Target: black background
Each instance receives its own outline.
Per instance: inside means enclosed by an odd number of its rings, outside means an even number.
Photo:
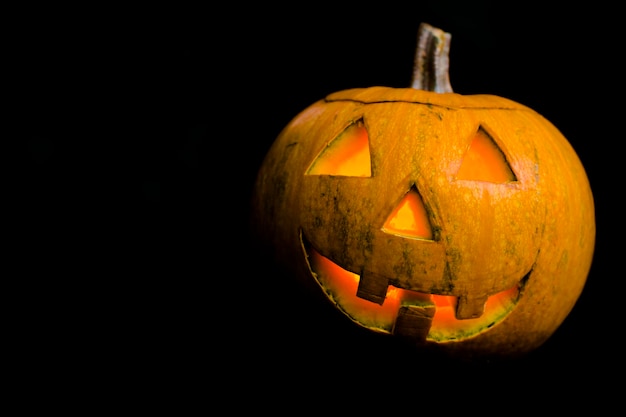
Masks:
[[[601,3],[547,9],[542,3],[484,1],[338,4],[307,3],[278,6],[264,5],[129,8],[92,10],[31,10],[24,14],[14,34],[19,135],[24,146],[20,212],[25,218],[19,246],[26,284],[19,308],[28,323],[20,329],[29,339],[25,349],[52,380],[64,364],[78,364],[72,372],[84,378],[113,375],[119,385],[168,391],[206,400],[211,383],[243,398],[261,389],[273,391],[257,407],[287,407],[276,391],[297,390],[300,410],[325,398],[350,398],[349,403],[401,400],[400,391],[415,395],[399,402],[474,393],[477,407],[498,396],[510,399],[510,407],[539,398],[559,404],[584,401],[600,404],[614,397],[607,376],[623,373],[619,315],[624,279],[617,266],[619,229],[620,161],[622,71],[618,8]],[[531,107],[555,124],[571,142],[587,170],[596,201],[597,235],[595,257],[584,292],[569,317],[545,345],[524,359],[505,363],[456,363],[424,356],[394,342],[365,334],[340,320],[330,310],[307,301],[298,290],[261,258],[248,236],[249,199],[256,173],[272,141],[298,112],[329,93],[349,88],[374,86],[407,87],[410,81],[418,26],[424,21],[451,33],[450,80],[457,94],[497,94]]]

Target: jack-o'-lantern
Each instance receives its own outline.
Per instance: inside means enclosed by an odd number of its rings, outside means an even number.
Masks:
[[[306,108],[284,128],[262,163],[254,190],[252,220],[258,235],[273,248],[274,257],[297,278],[313,286],[353,322],[372,331],[402,337],[419,347],[429,347],[462,356],[514,356],[534,350],[549,338],[569,314],[583,290],[592,261],[595,236],[594,202],[586,173],[572,146],[554,125],[532,109],[508,99],[491,95],[464,96],[452,92],[448,78],[449,34],[423,23],[420,27],[412,88],[372,87],[336,92]]]

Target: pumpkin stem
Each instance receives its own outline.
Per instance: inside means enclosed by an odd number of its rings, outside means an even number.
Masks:
[[[425,23],[421,23],[418,32],[418,41],[414,64],[414,69],[411,88],[441,93],[449,93],[453,92],[449,79],[449,51],[451,34]]]

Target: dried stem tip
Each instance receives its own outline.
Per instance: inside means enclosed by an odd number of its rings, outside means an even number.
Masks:
[[[449,51],[451,34],[423,22],[419,27],[417,48],[415,57],[413,77],[411,87],[415,89],[418,89],[440,93],[449,93],[453,92],[449,79]]]

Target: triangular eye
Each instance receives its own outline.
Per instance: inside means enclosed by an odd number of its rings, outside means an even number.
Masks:
[[[456,177],[457,180],[462,180],[483,181],[495,183],[505,183],[518,180],[517,179],[506,159],[504,154],[484,128],[480,127],[476,133],[464,157]]]
[[[327,146],[319,155],[307,171],[307,175],[331,175],[344,176],[371,177],[371,164],[368,133],[362,121],[361,120],[350,125],[334,139]]]
[[[396,235],[424,239],[433,240],[432,228],[423,201],[416,188],[412,187],[392,212],[386,221],[383,227],[384,232]]]

